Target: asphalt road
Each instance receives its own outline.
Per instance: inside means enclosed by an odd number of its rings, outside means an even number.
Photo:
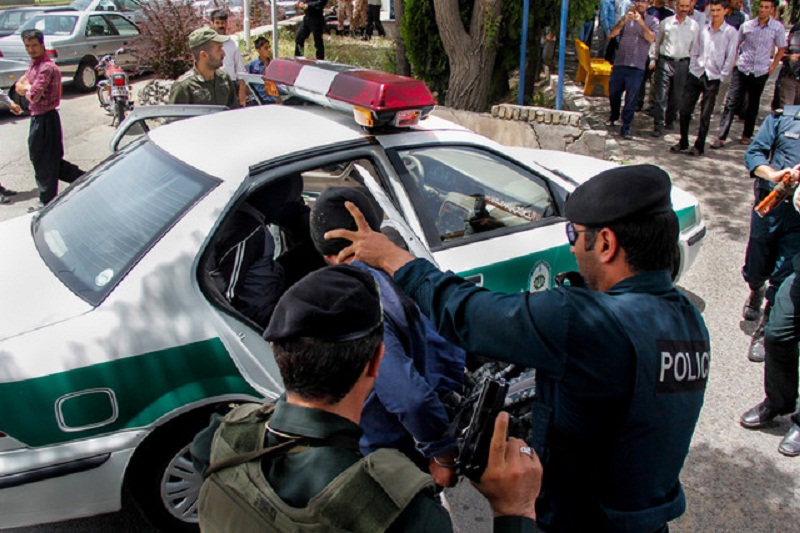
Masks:
[[[649,136],[652,126],[649,117],[637,114],[633,140],[618,143],[624,162],[657,164],[669,171],[675,183],[700,198],[708,232],[698,260],[679,285],[701,309],[712,336],[712,368],[704,407],[682,478],[687,496],[687,514],[671,524],[672,531],[748,531],[753,532],[800,531],[800,458],[785,458],[777,452],[778,443],[791,423],[784,416],[774,426],[760,431],[747,431],[737,424],[740,414],[763,398],[763,365],[749,362],[745,355],[753,325],[741,320],[741,306],[748,293],[740,274],[748,232],[753,186],[742,164],[744,148],[733,144],[719,151],[708,150],[703,158],[671,154],[667,149],[678,140],[674,133],[657,140]],[[88,169],[108,155],[107,143],[111,135],[110,118],[104,114],[93,94],[83,95],[66,86],[61,111],[65,134],[66,158]],[[0,183],[21,192],[14,204],[0,206],[0,220],[20,215],[36,200],[36,189],[26,147],[28,120],[0,113]],[[491,531],[491,513],[469,485],[463,483],[448,496],[459,529],[464,532]],[[75,531],[145,531],[148,527],[132,512],[121,512],[94,518],[32,528],[24,531],[58,532]],[[602,119],[608,102],[603,98],[591,99],[595,123]],[[742,126],[736,123],[730,137],[737,140]]]

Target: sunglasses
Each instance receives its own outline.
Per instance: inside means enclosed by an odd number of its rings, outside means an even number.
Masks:
[[[566,227],[566,235],[570,246],[574,246],[576,244],[579,233],[590,232],[596,232],[597,230],[592,228],[588,228],[583,230],[577,230],[572,222],[567,222]]]

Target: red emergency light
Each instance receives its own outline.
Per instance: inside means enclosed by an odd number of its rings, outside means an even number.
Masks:
[[[335,63],[304,58],[279,58],[270,62],[263,76],[268,93],[281,91],[331,108],[352,112],[357,123],[367,127],[411,127],[427,117],[437,104],[424,82],[413,78]]]

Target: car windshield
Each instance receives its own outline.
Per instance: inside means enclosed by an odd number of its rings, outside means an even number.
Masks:
[[[43,212],[34,225],[34,239],[38,250],[48,266],[73,292],[93,305],[98,305],[144,254],[192,206],[220,182],[170,157],[149,142],[138,142],[119,152],[88,173],[65,192],[52,207]]]
[[[73,32],[78,19],[78,15],[61,14],[56,15],[41,15],[28,21],[19,28],[15,33],[20,35],[24,30],[35,29],[42,31],[45,36],[50,36],[71,35]]]

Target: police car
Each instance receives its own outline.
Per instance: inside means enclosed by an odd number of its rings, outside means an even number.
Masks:
[[[152,523],[165,530],[196,529],[196,497],[201,481],[192,468],[187,444],[214,410],[233,402],[276,397],[282,390],[279,373],[259,327],[233,308],[208,275],[219,228],[251,194],[290,174],[302,175],[305,200],[310,204],[322,189],[333,185],[359,187],[371,195],[384,211],[384,227],[393,227],[413,253],[489,288],[506,292],[539,291],[554,287],[554,274],[576,268],[565,235],[564,200],[578,184],[612,164],[578,155],[502,146],[451,123],[429,116],[435,102],[421,81],[300,58],[273,61],[266,75],[271,88],[326,105],[274,105],[213,113],[160,126],[110,156],[40,213],[0,223],[0,279],[6,280],[0,310],[0,529],[119,510],[124,487]],[[679,276],[693,263],[706,229],[695,197],[674,187],[673,202],[681,227]],[[282,234],[275,228],[276,256],[287,252]]]

